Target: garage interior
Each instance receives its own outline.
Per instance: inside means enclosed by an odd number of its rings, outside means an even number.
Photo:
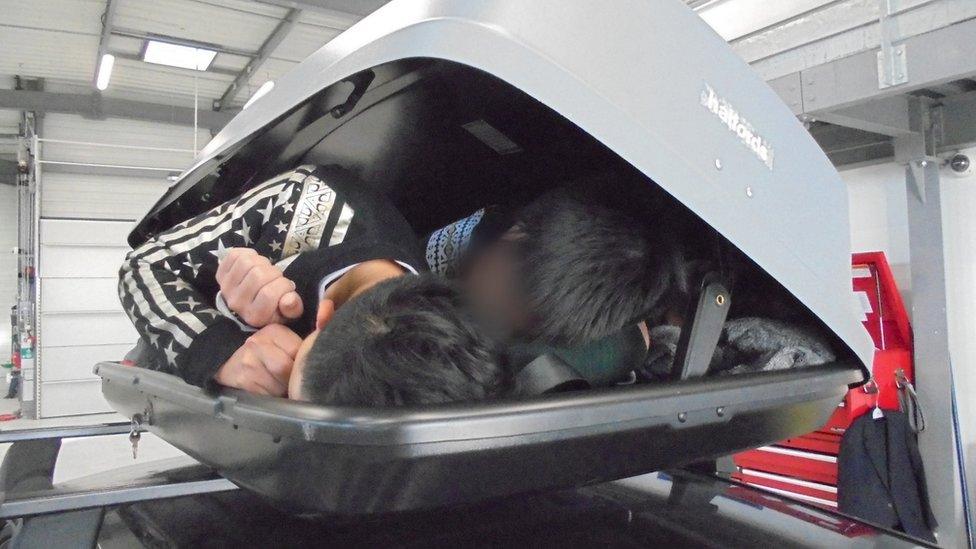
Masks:
[[[9,397],[0,401],[0,440],[5,451],[37,429],[67,429],[52,480],[56,484],[138,463],[190,458],[152,433],[141,433],[137,456],[128,437],[130,418],[115,411],[103,395],[103,380],[92,370],[96,363],[121,360],[140,338],[118,300],[118,269],[129,250],[128,234],[227,123],[272,89],[285,73],[386,3],[382,0],[49,0],[30,2],[0,0],[0,250],[0,304],[10,319],[0,323],[0,363],[4,363]],[[811,134],[848,187],[851,253],[883,252],[884,271],[890,284],[911,324],[906,343],[925,426],[917,435],[940,547],[971,547],[976,499],[976,235],[976,53],[976,1],[959,0],[684,0],[773,90]],[[757,462],[730,461],[724,473],[741,482],[774,480],[757,486],[836,512],[836,456],[813,450],[813,459],[833,463],[833,481],[793,479],[818,495],[782,488],[784,473],[758,470]],[[450,220],[419,201],[403,206],[409,215],[431,215],[427,232]],[[154,45],[183,47],[183,66],[152,59]],[[225,479],[211,479],[187,489],[220,491],[237,488]],[[34,516],[30,510],[0,501],[2,518]],[[786,445],[770,445],[756,450],[786,455],[797,451]],[[650,3],[634,0],[612,9],[647,10]],[[492,85],[490,81],[472,80],[471,95]],[[322,146],[320,157],[344,153]],[[593,10],[608,9],[598,2],[583,3]],[[874,266],[879,256],[859,256]],[[576,33],[613,32],[583,28]],[[459,203],[476,197],[454,196]]]

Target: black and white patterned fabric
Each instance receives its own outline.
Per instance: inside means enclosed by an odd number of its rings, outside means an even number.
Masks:
[[[465,252],[470,245],[474,232],[483,218],[486,210],[482,208],[471,215],[435,231],[428,238],[426,246],[426,260],[431,272],[449,278],[454,278],[458,276],[461,262]]]
[[[319,281],[331,272],[359,262],[383,257],[420,268],[424,266],[409,225],[383,197],[368,192],[357,182],[338,182],[326,168],[302,166],[254,187],[238,197],[159,234],[129,253],[121,268],[118,290],[123,307],[138,331],[157,354],[152,367],[173,373],[196,385],[204,385],[249,335],[237,322],[221,313],[214,304],[219,287],[215,279],[218,262],[230,247],[249,247],[271,260],[295,282],[306,305],[303,323],[313,322]],[[310,331],[309,326],[295,326],[296,331]]]

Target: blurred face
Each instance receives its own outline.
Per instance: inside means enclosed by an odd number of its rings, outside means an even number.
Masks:
[[[519,236],[511,230],[501,239],[488,247],[472,260],[464,282],[467,292],[475,306],[495,328],[501,331],[506,336],[519,332],[527,326],[529,320],[524,301],[519,296],[515,257],[511,242]]]

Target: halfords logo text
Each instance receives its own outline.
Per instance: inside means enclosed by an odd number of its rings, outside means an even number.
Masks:
[[[756,132],[752,125],[735,110],[725,99],[721,97],[706,83],[705,88],[701,93],[701,104],[718,117],[728,128],[732,132],[772,171],[773,165],[774,153],[770,144]]]

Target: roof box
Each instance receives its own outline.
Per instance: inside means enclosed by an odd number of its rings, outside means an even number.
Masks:
[[[850,385],[864,382],[873,350],[851,290],[847,190],[820,149],[775,93],[705,24],[679,0],[538,1],[394,0],[337,37],[278,81],[273,89],[235,117],[129,235],[132,245],[299,163],[336,164],[392,198],[419,234],[455,220],[488,203],[525,201],[556,184],[585,179],[653,223],[660,211],[682,211],[695,221],[683,237],[709,231],[746,257],[806,318],[834,336],[840,363],[798,370],[694,379],[548,396],[525,400],[412,409],[342,409],[259,397],[228,390],[214,396],[164,374],[110,364],[98,365],[105,396],[123,414],[138,415],[163,438],[218,470],[222,475],[296,512],[356,514],[400,511],[467,502],[514,493],[608,480],[722,455],[814,430],[825,422]],[[707,354],[689,354],[689,361],[707,361]]]

